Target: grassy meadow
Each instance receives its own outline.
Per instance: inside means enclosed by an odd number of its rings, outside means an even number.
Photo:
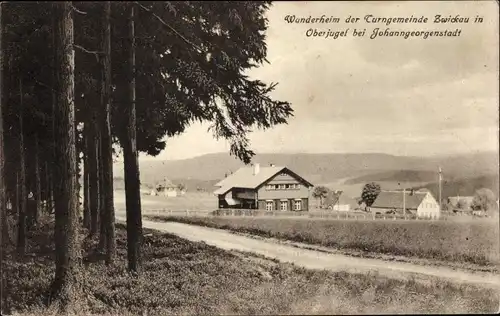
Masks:
[[[157,216],[153,219],[168,221],[174,221],[251,234],[266,237],[270,237],[349,251],[355,251],[368,254],[372,253],[413,258],[430,259],[450,262],[496,267],[500,260],[499,245],[498,220],[480,220],[464,222],[454,221],[406,221],[374,220],[338,220],[332,219],[326,220],[260,217],[173,217]]]
[[[215,210],[218,206],[216,197],[212,194],[204,192],[188,192],[182,196],[173,197],[141,195],[141,203],[144,214],[152,213],[156,213],[159,211],[166,211],[170,210],[175,211],[183,211],[187,210],[200,211],[207,211],[207,212]],[[125,211],[125,191],[121,190],[114,190],[115,208],[119,211]]]
[[[99,254],[93,252],[97,240],[86,240],[83,245],[82,262],[78,271],[81,282],[76,289],[77,300],[70,310],[76,315],[156,315],[277,314],[365,314],[428,313],[492,313],[498,309],[498,291],[467,285],[457,285],[437,280],[422,284],[410,279],[405,281],[388,279],[374,274],[351,274],[305,269],[245,253],[229,252],[201,243],[190,242],[172,235],[145,230],[142,272],[137,276],[130,275],[126,270],[126,233],[123,225],[117,225],[117,261],[111,266],[106,266]],[[30,233],[28,254],[20,260],[9,248],[4,254],[3,267],[3,284],[7,290],[3,294],[3,304],[12,315],[55,315],[55,308],[45,306],[45,297],[54,273],[52,237],[52,224],[47,224]]]

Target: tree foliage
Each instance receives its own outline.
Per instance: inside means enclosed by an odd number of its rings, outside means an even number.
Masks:
[[[320,200],[320,206],[323,206],[323,202],[324,200],[328,195],[330,191],[330,189],[324,186],[316,186],[313,191],[312,196],[315,198]]]
[[[371,206],[381,191],[381,186],[375,182],[371,182],[364,185],[361,195],[362,200],[367,206]]]
[[[270,95],[277,85],[264,83],[247,75],[249,70],[266,62],[267,47],[265,33],[268,23],[264,15],[271,2],[194,2],[141,2],[136,4],[136,30],[137,142],[139,151],[155,156],[166,148],[167,138],[182,133],[194,122],[208,122],[214,137],[227,139],[230,143],[230,153],[248,163],[254,154],[248,137],[252,130],[269,128],[286,122],[294,113],[289,103],[272,99]],[[6,147],[19,134],[15,124],[18,110],[14,105],[18,99],[16,85],[22,74],[27,108],[26,112],[27,140],[37,131],[44,151],[50,152],[52,127],[51,110],[53,87],[50,79],[53,68],[53,24],[50,3],[42,2],[20,3],[10,2],[5,4],[5,67],[11,70],[5,81],[6,101],[6,130],[11,137],[6,137]],[[74,6],[86,14],[75,14],[75,112],[77,124],[84,122],[92,108],[100,104],[100,62],[101,54],[99,50],[101,2],[73,2]],[[121,105],[126,102],[128,77],[125,65],[128,63],[126,4],[113,1],[111,10],[112,42],[112,131],[116,146],[126,132],[123,127]],[[83,152],[83,136],[79,128],[76,135],[78,156]]]
[[[474,210],[490,211],[498,209],[497,208],[496,197],[492,190],[491,190],[487,188],[481,188],[475,192],[471,207]]]
[[[248,71],[267,62],[266,32],[268,23],[265,14],[270,5],[269,1],[238,2],[234,1],[206,2],[181,2],[112,2],[109,11],[104,2],[26,2],[2,2],[3,71],[2,91],[6,91],[2,99],[5,168],[12,171],[5,178],[8,197],[16,204],[26,201],[26,193],[16,195],[17,173],[23,174],[23,190],[34,193],[39,183],[47,183],[36,199],[55,197],[58,251],[75,241],[78,212],[77,198],[82,158],[90,158],[92,173],[88,177],[90,224],[93,233],[102,222],[107,208],[112,215],[112,195],[113,187],[111,171],[106,173],[106,181],[102,181],[104,166],[111,170],[111,149],[127,146],[127,118],[123,105],[130,102],[131,75],[135,78],[136,145],[138,151],[157,156],[166,146],[167,138],[183,133],[195,122],[208,122],[214,137],[228,139],[231,154],[248,164],[254,154],[248,136],[255,129],[267,129],[286,122],[294,114],[290,104],[270,97],[277,84],[263,82],[248,75]],[[135,11],[135,71],[131,71],[130,38],[128,32],[129,10],[132,5]],[[68,247],[70,253],[58,253],[57,275],[72,273],[65,262],[74,258],[76,247]],[[110,225],[101,225],[101,235],[107,231],[113,239]],[[105,34],[111,45],[102,45]],[[106,223],[115,225],[111,214]],[[98,209],[100,223],[95,223]],[[98,148],[104,138],[106,146]],[[108,125],[108,103],[111,115]]]

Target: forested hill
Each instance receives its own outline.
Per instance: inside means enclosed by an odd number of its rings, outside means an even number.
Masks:
[[[498,174],[498,154],[493,152],[485,152],[481,153],[435,157],[408,157],[380,154],[257,154],[252,161],[265,165],[272,164],[286,166],[316,184],[328,183],[340,179],[347,179],[352,182],[354,177],[359,181],[377,181],[385,180],[398,181],[413,180],[408,178],[418,178],[427,182],[433,182],[438,166],[442,167],[444,174],[448,180],[468,178],[474,178],[480,176],[494,176]],[[192,184],[199,182],[211,185],[216,180],[223,178],[225,174],[236,170],[245,164],[226,153],[216,153],[204,155],[189,159],[167,161],[145,160],[140,162],[141,177],[142,183],[154,183],[166,177],[174,181],[188,181]],[[123,171],[123,164],[119,162],[114,165],[115,177],[122,177]]]

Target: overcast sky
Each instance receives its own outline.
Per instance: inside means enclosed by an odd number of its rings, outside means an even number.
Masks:
[[[498,4],[494,1],[469,2],[463,1],[451,2],[381,2],[276,2],[268,12],[269,26],[267,37],[269,64],[254,70],[251,75],[266,82],[279,82],[273,97],[291,102],[295,115],[288,124],[264,132],[257,131],[251,134],[252,147],[257,153],[270,152],[380,152],[399,155],[436,155],[491,150],[498,150],[498,109],[499,81]],[[358,24],[345,25],[344,19],[349,15],[362,17],[367,14],[383,17],[427,16],[432,21],[435,14],[468,16],[472,20],[466,25],[449,24],[436,26],[432,22],[423,26],[411,25],[415,29],[462,29],[460,37],[420,39],[382,38],[370,40],[367,34],[364,39],[350,37],[337,39],[305,37],[308,28],[329,28],[337,30],[366,28],[368,33],[375,27],[387,28],[384,24],[368,25],[361,20]],[[182,159],[204,154],[230,150],[225,140],[216,141],[207,131],[208,125],[197,125],[190,126],[185,134],[167,140],[167,149],[155,159]],[[323,15],[341,17],[340,24],[289,24],[284,19],[286,15],[307,16],[319,16]],[[476,14],[482,16],[485,22],[478,24],[471,23]],[[395,29],[406,29],[401,23],[388,26]],[[141,160],[152,158],[141,155]]]

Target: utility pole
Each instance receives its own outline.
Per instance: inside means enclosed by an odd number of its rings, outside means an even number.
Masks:
[[[403,187],[403,213],[406,217],[406,189],[407,188]]]
[[[442,204],[442,170],[440,166],[439,167],[439,182],[438,180],[439,188],[439,212],[441,212]]]

